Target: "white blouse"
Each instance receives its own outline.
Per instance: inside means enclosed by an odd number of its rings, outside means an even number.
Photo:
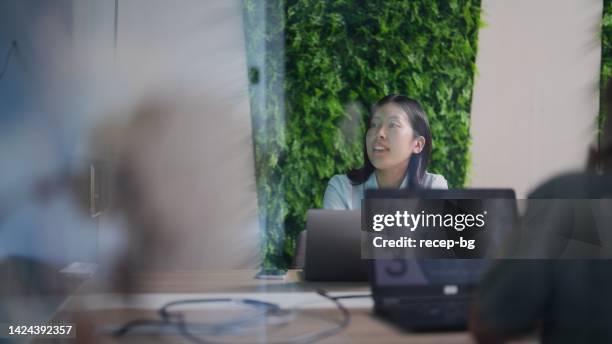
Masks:
[[[365,189],[377,189],[379,188],[374,171],[364,183],[357,185],[352,185],[350,179],[345,175],[334,175],[330,180],[324,195],[323,204],[323,209],[330,209],[347,210],[360,209]],[[447,189],[448,187],[446,179],[443,176],[426,172],[424,178],[423,188],[436,189]],[[406,187],[408,180],[407,175],[402,182],[400,188]]]

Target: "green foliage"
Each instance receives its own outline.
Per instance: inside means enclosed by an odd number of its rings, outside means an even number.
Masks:
[[[612,0],[604,0],[603,5],[602,25],[601,32],[601,45],[602,49],[601,64],[600,89],[602,96],[607,82],[612,76]],[[604,97],[600,97],[600,113],[598,119],[598,129],[599,137],[601,134],[601,129],[605,118]]]
[[[388,93],[401,93],[419,100],[428,114],[434,139],[431,165],[428,170],[445,176],[452,188],[464,185],[469,164],[469,124],[478,31],[480,24],[480,0],[427,0],[363,1],[277,0],[266,2],[267,6],[282,3],[284,22],[273,25],[275,29],[266,29],[266,40],[272,41],[284,30],[284,70],[268,68],[263,74],[264,79],[271,79],[278,71],[284,80],[284,119],[280,120],[283,106],[270,99],[254,113],[255,151],[260,210],[266,215],[261,224],[266,228],[264,254],[266,264],[287,267],[295,246],[295,237],[304,227],[306,210],[320,206],[329,177],[361,165],[364,120],[370,105]],[[249,4],[258,4],[256,0],[245,0],[247,13]],[[253,35],[247,27],[247,47]],[[251,91],[252,109],[255,94]]]
[[[283,171],[279,163],[280,156],[287,150],[285,136],[284,105],[284,13],[282,0],[242,0],[248,72],[250,84],[249,89],[254,147],[255,167],[259,212],[259,224],[262,229],[261,242],[264,267],[285,266],[288,258],[284,253],[284,221],[289,205],[284,201]]]

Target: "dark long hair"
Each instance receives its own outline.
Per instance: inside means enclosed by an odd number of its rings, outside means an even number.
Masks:
[[[407,187],[420,187],[423,183],[426,170],[430,159],[432,144],[432,136],[427,117],[422,107],[419,102],[403,95],[395,94],[385,96],[381,99],[373,106],[369,117],[367,120],[367,126],[369,129],[373,115],[377,109],[389,103],[392,103],[401,107],[408,117],[410,123],[414,131],[416,136],[423,136],[425,140],[425,144],[421,152],[417,154],[412,154],[408,166],[408,183]],[[364,164],[362,167],[348,171],[347,176],[353,185],[358,185],[364,183],[376,169],[368,158],[365,138],[364,134],[363,156],[364,158]]]

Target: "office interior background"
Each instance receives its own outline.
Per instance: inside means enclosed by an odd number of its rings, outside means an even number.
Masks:
[[[554,174],[584,168],[589,147],[597,146],[600,86],[611,73],[612,6],[610,0],[487,0],[362,2],[278,1],[171,1],[157,0],[105,1],[4,1],[0,2],[0,117],[2,168],[0,172],[0,245],[2,258],[14,256],[27,257],[60,267],[76,262],[90,262],[111,270],[118,253],[129,248],[136,267],[175,270],[196,270],[254,268],[260,265],[290,267],[297,234],[303,229],[306,210],[320,206],[328,179],[360,163],[363,122],[371,103],[389,92],[407,94],[423,101],[432,125],[435,142],[431,170],[445,175],[451,187],[511,187],[523,199],[537,185]],[[126,195],[138,194],[138,200],[125,201],[114,186],[127,170],[134,181]],[[150,232],[130,230],[132,224],[149,224]]]

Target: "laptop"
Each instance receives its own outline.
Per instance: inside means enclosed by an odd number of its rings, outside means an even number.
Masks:
[[[363,282],[368,280],[368,268],[367,261],[361,259],[361,210],[336,210],[310,209],[307,214],[304,277],[306,281],[334,281]]]
[[[475,289],[483,273],[492,261],[488,259],[392,259],[386,258],[370,260],[371,287],[375,314],[402,328],[419,331],[463,330],[467,328],[469,309]],[[461,207],[462,203],[470,199],[469,208],[474,209],[475,204],[483,207],[489,207],[497,200],[510,200],[496,203],[492,206],[504,208],[491,212],[502,219],[489,219],[489,226],[499,226],[502,220],[505,228],[513,228],[514,223],[509,224],[506,222],[516,220],[518,216],[514,191],[509,189],[458,189],[454,190],[425,190],[415,191],[393,190],[366,190],[366,199],[379,198],[383,199],[404,198],[417,198],[449,201]],[[501,231],[492,231],[499,235]]]

